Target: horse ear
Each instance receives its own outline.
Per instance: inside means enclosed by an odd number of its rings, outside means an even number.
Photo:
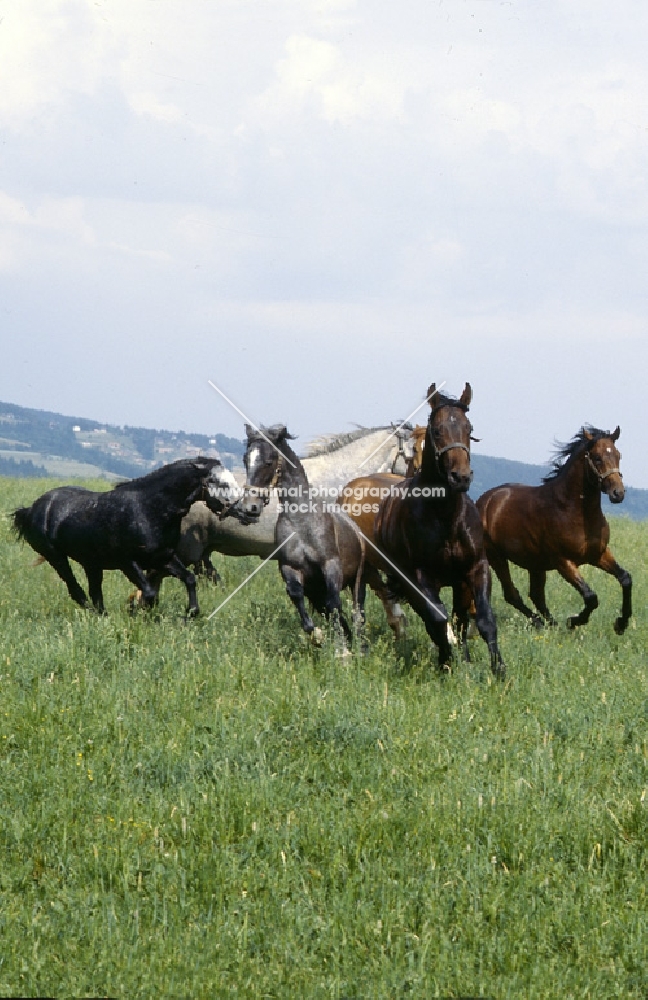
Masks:
[[[278,424],[268,429],[269,436],[278,443],[279,442],[286,439],[291,440],[295,438],[296,436],[290,434],[287,429],[286,425]]]
[[[251,424],[246,423],[245,426],[246,433],[248,440],[252,438],[255,432],[255,430]]]
[[[436,383],[432,383],[428,388],[426,398],[431,408],[434,408],[433,398],[436,393]]]
[[[593,440],[594,436],[586,427],[583,427],[582,432],[586,440],[591,441]]]
[[[472,390],[470,384],[466,381],[465,387],[459,401],[466,410],[468,409],[472,400]]]
[[[612,441],[617,441],[620,435],[620,427],[618,424],[614,432],[611,436]]]

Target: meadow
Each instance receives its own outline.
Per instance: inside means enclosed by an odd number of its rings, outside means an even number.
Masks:
[[[552,573],[547,598],[561,626],[537,633],[503,602],[497,582],[493,597],[508,676],[504,684],[491,679],[484,643],[471,640],[472,663],[456,662],[449,677],[438,676],[435,653],[411,612],[408,641],[396,648],[377,600],[368,600],[368,655],[336,658],[331,640],[319,651],[305,641],[274,564],[266,567],[210,621],[206,617],[260,561],[213,557],[224,581],[217,587],[200,581],[201,619],[184,624],[185,590],[177,581],[165,581],[158,611],[127,614],[128,582],[118,573],[106,574],[106,618],[78,609],[49,565],[33,566],[34,552],[15,540],[3,515],[0,534],[0,996],[110,997],[429,998],[647,998],[648,994],[648,691],[645,647],[648,522],[612,521],[612,550],[633,575],[635,616],[622,638],[611,630],[622,600],[617,582],[590,568],[584,571],[601,601],[587,628],[571,633],[563,621],[581,606],[579,596]],[[0,481],[0,512],[30,502],[53,483],[4,479]]]

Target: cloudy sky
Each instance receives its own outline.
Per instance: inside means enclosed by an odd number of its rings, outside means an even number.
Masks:
[[[255,421],[283,421],[304,441],[314,434],[404,418],[423,398],[431,380],[458,394],[468,379],[475,390],[472,414],[481,452],[540,463],[585,422],[608,428],[620,423],[625,482],[648,488],[647,399],[648,163],[648,6],[623,0],[279,0],[0,0],[0,218],[1,400],[106,421],[243,436],[242,420],[206,383],[210,378]]]

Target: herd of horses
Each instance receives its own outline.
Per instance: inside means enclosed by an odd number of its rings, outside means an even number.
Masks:
[[[430,387],[426,395],[431,407],[426,425],[412,430],[411,453],[404,475],[383,469],[349,480],[342,496],[381,497],[380,504],[281,503],[278,497],[313,495],[306,469],[290,445],[292,438],[283,424],[259,429],[247,425],[246,486],[240,491],[231,473],[215,458],[179,460],[102,494],[71,486],[55,488],[12,515],[15,530],[62,578],[73,601],[103,613],[102,578],[104,570],[120,569],[137,588],[143,606],[155,605],[162,580],[168,575],[182,580],[187,588],[190,616],[198,613],[195,575],[188,567],[217,576],[209,558],[211,551],[274,557],[305,632],[320,641],[321,635],[306,604],[337,624],[346,644],[362,633],[367,585],[379,595],[395,636],[402,636],[405,619],[401,604],[404,600],[419,616],[438,651],[439,669],[446,670],[451,662],[453,633],[440,590],[452,588],[452,613],[464,657],[469,661],[468,628],[472,619],[487,647],[494,676],[505,676],[491,601],[491,567],[501,582],[505,599],[537,626],[556,623],[545,601],[546,572],[556,570],[583,596],[584,608],[567,622],[570,629],[586,623],[599,602],[578,568],[590,563],[617,578],[622,589],[622,606],[613,628],[621,635],[632,614],[630,574],[617,563],[609,549],[609,527],[600,507],[602,492],[615,504],[625,498],[616,443],[620,434],[585,426],[557,455],[552,470],[537,487],[507,484],[490,489],[474,503],[470,497],[472,424],[467,416],[473,393],[468,383],[457,400]],[[509,561],[529,571],[529,596],[537,612],[526,606],[511,577]],[[339,596],[346,587],[352,591],[355,630],[349,625]],[[88,579],[89,600],[71,571],[70,558],[81,564]]]

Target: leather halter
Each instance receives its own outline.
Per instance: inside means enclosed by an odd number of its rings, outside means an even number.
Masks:
[[[463,449],[470,457],[470,448],[461,442],[457,442],[447,445],[440,449],[435,446],[433,441],[434,454],[437,461],[442,455],[451,450],[456,449]]]
[[[270,493],[277,485],[281,474],[283,470],[284,460],[284,454],[277,450],[278,459],[273,475],[269,484],[265,487],[245,487],[248,492],[253,489],[258,491],[256,495],[261,496],[265,508],[270,503]]]
[[[593,462],[588,449],[585,453],[585,459],[589,466],[596,476],[600,487],[603,483],[609,476],[617,472],[622,480],[623,477],[620,471],[619,467],[615,467],[602,474],[598,470]]]
[[[439,464],[440,457],[447,452],[454,449],[463,449],[470,458],[470,448],[461,442],[454,442],[447,445],[440,449],[437,448],[433,439],[433,434],[430,434],[434,452],[435,461]],[[430,422],[435,413],[439,410],[447,406],[461,409],[465,414],[467,410],[467,406],[458,401],[450,403],[443,402],[431,409]],[[472,426],[468,420],[470,433],[472,431]]]
[[[223,520],[229,516],[233,516],[233,512],[236,510],[242,499],[241,495],[235,500],[227,500],[223,499],[219,496],[215,497],[210,493],[208,483],[203,483],[201,492],[197,499],[207,503],[209,499],[216,499],[221,504],[222,508],[219,512],[213,512],[217,516],[219,520]]]

